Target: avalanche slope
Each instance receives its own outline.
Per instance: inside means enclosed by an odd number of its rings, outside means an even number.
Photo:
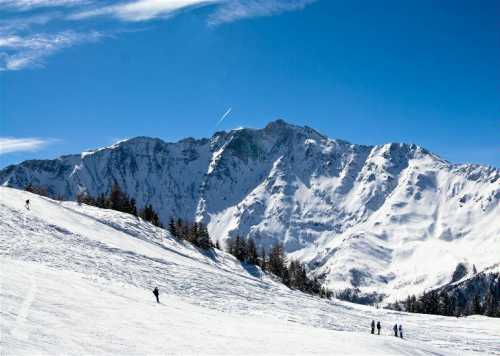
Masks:
[[[433,354],[498,354],[498,334],[500,320],[483,317],[453,318],[403,313],[336,301],[327,301],[291,290],[260,273],[258,269],[243,265],[224,252],[203,253],[190,245],[173,239],[164,231],[129,215],[68,202],[60,202],[10,188],[0,188],[1,342],[1,355],[40,354],[261,354]],[[380,320],[383,326],[382,337],[369,335],[368,327],[371,319]],[[404,324],[406,340],[391,337],[391,327],[395,322]],[[151,289],[159,285],[161,304],[155,304]],[[32,208],[28,211],[24,207],[25,199],[30,199]]]

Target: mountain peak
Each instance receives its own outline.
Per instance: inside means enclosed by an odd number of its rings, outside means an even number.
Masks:
[[[277,119],[275,120],[270,122],[266,125],[265,129],[272,129],[288,127],[294,127],[294,125],[288,123],[282,119]]]

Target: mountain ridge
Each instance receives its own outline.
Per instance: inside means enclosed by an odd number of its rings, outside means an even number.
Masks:
[[[333,289],[358,288],[367,293],[375,291],[391,298],[445,284],[458,262],[476,263],[481,269],[500,261],[490,252],[500,240],[500,224],[493,218],[500,213],[500,170],[487,166],[450,163],[416,144],[393,143],[372,146],[352,144],[342,140],[333,140],[308,127],[299,127],[277,119],[261,129],[241,129],[217,132],[210,138],[199,139],[187,138],[171,144],[160,139],[140,136],[104,148],[61,157],[55,160],[29,161],[0,170],[0,184],[22,189],[30,183],[47,187],[52,195],[72,199],[82,191],[94,196],[109,191],[113,182],[117,182],[141,206],[152,204],[165,223],[169,217],[181,217],[206,223],[213,238],[222,241],[237,235],[254,238],[259,246],[267,247],[281,240],[289,256],[306,262],[311,273],[319,277]],[[422,267],[414,267],[431,256],[435,258],[445,257],[446,262],[434,272]],[[442,254],[427,251],[437,248],[442,249]],[[481,254],[487,254],[482,262],[477,260]]]

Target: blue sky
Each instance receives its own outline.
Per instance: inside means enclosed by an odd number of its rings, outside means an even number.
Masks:
[[[278,117],[299,125],[308,125],[329,136],[363,144],[394,142],[417,143],[455,163],[478,163],[500,166],[500,1],[361,1],[307,0],[288,1],[270,0],[169,0],[102,1],[84,0],[0,0],[0,167],[33,158],[51,158],[111,144],[117,140],[143,135],[174,141],[186,137],[209,137],[216,131],[241,127],[261,127]]]

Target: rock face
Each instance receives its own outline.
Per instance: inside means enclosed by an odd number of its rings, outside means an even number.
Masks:
[[[318,276],[332,289],[358,288],[363,292],[384,294],[391,300],[449,283],[458,263],[474,264],[480,270],[500,262],[500,170],[476,165],[453,165],[417,145],[392,143],[378,146],[366,146],[330,139],[310,128],[294,126],[278,119],[262,129],[242,129],[216,133],[212,138],[197,140],[190,138],[170,144],[159,139],[139,137],[124,141],[109,147],[51,160],[26,161],[0,170],[0,184],[23,189],[28,184],[47,187],[52,195],[72,199],[80,192],[85,191],[94,196],[108,192],[115,181],[141,206],[152,204],[164,222],[172,216],[207,222],[212,239],[224,240],[237,235],[253,237],[260,246],[268,247],[281,240],[289,257],[306,261],[311,274]]]

